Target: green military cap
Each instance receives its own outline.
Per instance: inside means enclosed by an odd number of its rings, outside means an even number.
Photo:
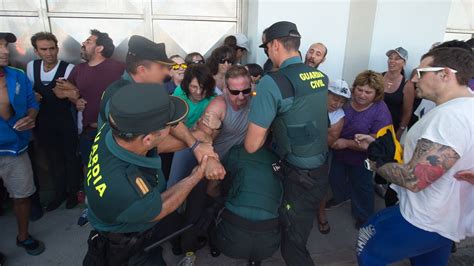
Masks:
[[[271,25],[271,26],[264,30],[263,39],[262,44],[258,47],[263,48],[265,48],[267,43],[272,41],[272,40],[281,38],[286,37],[292,37],[301,38],[301,36],[297,29],[297,27],[294,23],[286,21],[280,21]]]
[[[112,97],[110,101],[110,112],[111,126],[122,133],[129,134],[147,134],[154,131],[162,129],[169,125],[174,125],[184,119],[188,113],[189,108],[186,102],[178,97],[168,95],[167,91],[162,85],[156,84],[134,83],[120,88]]]
[[[166,53],[165,44],[163,43],[156,43],[142,36],[134,35],[130,37],[128,44],[129,48],[128,49],[128,54],[136,57],[143,60],[148,60],[155,61],[162,64],[173,66],[175,62],[169,59]]]

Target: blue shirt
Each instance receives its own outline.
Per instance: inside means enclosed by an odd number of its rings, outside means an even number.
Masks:
[[[30,130],[18,131],[13,128],[17,121],[25,117],[29,109],[34,109],[39,110],[39,104],[36,102],[31,83],[23,71],[12,67],[3,67],[5,74],[5,78],[10,104],[13,110],[13,115],[7,120],[0,117],[0,156],[5,155],[16,156],[27,150],[31,132]]]

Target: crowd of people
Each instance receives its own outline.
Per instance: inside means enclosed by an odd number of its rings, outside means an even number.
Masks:
[[[165,265],[161,244],[169,240],[175,256],[183,256],[178,265],[194,265],[197,250],[208,244],[213,257],[223,255],[248,260],[249,265],[258,265],[279,249],[287,265],[315,265],[306,247],[315,219],[320,233],[329,234],[331,229],[325,210],[349,202],[359,237],[355,251],[360,265],[385,265],[409,258],[414,265],[446,265],[454,243],[474,234],[474,68],[473,41],[451,41],[435,45],[421,58],[419,66],[409,73],[405,71],[409,51],[401,47],[387,50],[387,71],[363,70],[355,77],[352,85],[337,77],[329,77],[318,68],[326,59],[329,49],[321,42],[313,43],[303,57],[300,51],[300,34],[295,23],[280,20],[263,31],[261,45],[268,59],[263,67],[254,63],[242,65],[249,48],[247,37],[241,33],[229,36],[206,58],[198,52],[168,56],[164,45],[136,35],[130,37],[125,62],[112,59],[115,47],[109,34],[93,29],[81,48],[82,64],[74,65],[58,59],[59,45],[55,34],[40,31],[30,38],[37,58],[28,63],[25,71],[9,66],[9,44],[16,41],[15,34],[0,32],[0,180],[11,198],[18,224],[17,245],[33,256],[44,252],[45,244],[30,234],[29,223],[64,204],[67,209],[76,207],[81,200],[81,191],[85,191],[87,207],[77,223],[92,225],[83,265]],[[54,198],[48,203],[39,198],[38,159],[33,147],[41,149],[54,187]],[[374,205],[376,191],[385,198],[386,208],[376,213]],[[0,265],[6,259],[0,252]]]

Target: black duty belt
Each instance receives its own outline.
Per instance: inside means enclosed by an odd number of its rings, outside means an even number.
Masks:
[[[139,240],[142,241],[150,236],[151,236],[152,230],[148,230],[144,232],[119,233],[118,233],[98,231],[98,234],[106,238],[110,241],[119,244],[125,244],[129,246],[132,246],[138,242]]]
[[[223,209],[221,216],[222,218],[230,223],[235,226],[243,228],[250,231],[262,232],[266,232],[271,230],[278,229],[280,225],[278,217],[276,218],[266,220],[256,221],[249,220],[237,215],[233,213],[227,209]]]

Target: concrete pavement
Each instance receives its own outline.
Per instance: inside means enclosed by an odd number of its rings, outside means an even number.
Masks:
[[[91,226],[79,227],[76,223],[81,211],[79,207],[67,211],[62,205],[59,209],[45,214],[43,218],[30,224],[30,233],[45,243],[46,249],[44,253],[35,257],[27,255],[23,249],[16,247],[15,241],[16,231],[16,222],[11,211],[0,217],[0,249],[7,257],[6,265],[16,266],[31,265],[81,265],[87,248],[86,242]],[[317,265],[357,265],[354,250],[358,231],[354,228],[354,223],[350,215],[350,203],[327,212],[332,231],[327,236],[319,233],[316,222],[309,239],[308,247],[309,251]],[[450,265],[474,265],[474,239],[469,239],[458,245],[458,252],[452,256]],[[246,261],[232,259],[222,255],[217,258],[210,257],[208,247],[197,252],[196,265],[246,265]],[[172,255],[168,244],[164,252],[165,259],[169,265],[176,265],[180,258]],[[264,261],[263,265],[285,265],[279,253]],[[376,202],[377,209],[383,208],[383,202],[378,198]],[[401,262],[396,265],[408,265],[408,262]]]

